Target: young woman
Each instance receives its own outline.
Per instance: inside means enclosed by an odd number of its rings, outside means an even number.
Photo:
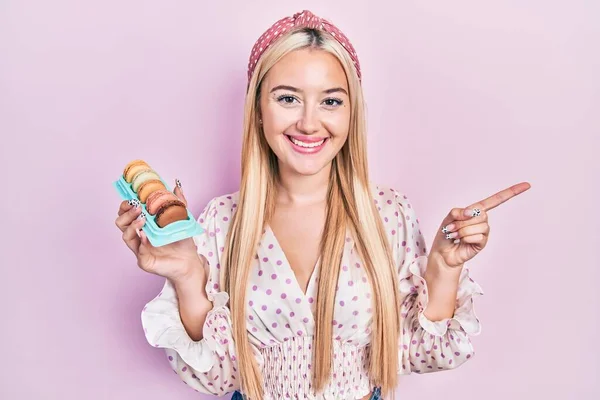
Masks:
[[[312,399],[378,399],[393,392],[400,374],[423,373],[456,368],[474,355],[469,336],[478,334],[481,327],[473,309],[473,296],[483,293],[463,265],[485,247],[489,233],[487,211],[530,187],[523,182],[466,208],[453,208],[444,220],[429,252],[414,209],[404,193],[369,182],[360,64],[354,49],[343,33],[327,21],[305,11],[277,22],[259,38],[250,56],[245,110],[240,191],[213,198],[198,219],[205,231],[202,235],[158,248],[152,247],[141,229],[146,221],[135,203],[122,202],[116,223],[143,270],[166,278],[163,290],[143,308],[142,321],[147,340],[155,347],[164,348],[172,368],[187,385],[200,392],[253,399],[307,398]],[[174,191],[185,202],[179,180]]]

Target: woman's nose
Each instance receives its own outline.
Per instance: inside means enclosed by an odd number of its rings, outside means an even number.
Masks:
[[[297,124],[298,129],[307,134],[313,134],[319,131],[321,126],[318,116],[316,112],[312,110],[306,110],[303,114],[299,120]]]

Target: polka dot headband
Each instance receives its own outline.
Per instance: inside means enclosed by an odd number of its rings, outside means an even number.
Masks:
[[[328,21],[316,16],[307,10],[295,14],[291,17],[286,17],[278,21],[262,34],[253,47],[248,65],[248,81],[250,81],[256,65],[264,52],[278,39],[291,30],[295,30],[301,28],[309,28],[321,30],[329,33],[344,47],[352,60],[357,72],[359,80],[361,79],[360,65],[354,48],[346,36],[336,27]]]

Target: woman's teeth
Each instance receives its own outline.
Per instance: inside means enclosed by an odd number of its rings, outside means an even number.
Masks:
[[[326,140],[324,139],[323,139],[317,142],[308,143],[300,141],[292,137],[289,137],[292,142],[297,145],[301,147],[310,148],[317,147],[321,145]]]

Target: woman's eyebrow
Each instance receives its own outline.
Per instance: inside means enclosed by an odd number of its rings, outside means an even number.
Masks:
[[[341,92],[347,95],[348,95],[347,91],[341,87],[336,87],[338,88],[333,88],[325,90],[324,93],[329,94],[337,92]]]
[[[271,89],[270,93],[271,93],[278,90],[286,90],[298,93],[299,92],[301,92],[301,90],[297,88],[291,86],[285,85],[279,85]]]
[[[299,89],[292,86],[286,85],[279,85],[271,89],[271,93],[278,90],[286,90],[297,93],[301,92],[303,91]],[[341,92],[347,95],[348,95],[347,91],[341,87],[338,87],[329,89],[323,91],[323,93],[328,94],[334,93],[337,92]]]

